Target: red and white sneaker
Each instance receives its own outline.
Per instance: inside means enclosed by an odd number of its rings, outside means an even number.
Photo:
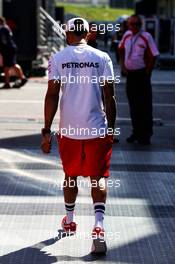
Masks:
[[[76,231],[77,224],[74,222],[72,222],[68,223],[70,224],[66,223],[66,220],[67,216],[64,216],[63,220],[62,218],[62,223],[61,224],[62,228],[64,231],[64,232],[72,234],[74,234]]]
[[[91,253],[97,253],[106,254],[107,250],[107,247],[104,236],[105,236],[105,232],[103,228],[99,227],[94,227],[93,231],[92,232],[92,237],[93,241],[91,251]]]

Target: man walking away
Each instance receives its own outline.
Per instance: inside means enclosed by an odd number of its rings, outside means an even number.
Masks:
[[[90,177],[91,183],[91,193],[93,202],[95,217],[95,223],[92,232],[93,243],[92,246],[92,252],[99,253],[105,253],[107,249],[105,239],[105,233],[103,224],[107,191],[106,186],[106,180],[109,176],[109,172],[110,160],[112,152],[113,137],[116,115],[116,109],[114,91],[114,82],[107,79],[114,80],[112,61],[107,54],[92,47],[87,44],[87,37],[89,30],[88,22],[82,18],[73,18],[67,22],[66,37],[68,46],[63,50],[57,53],[50,58],[49,65],[49,75],[48,88],[45,100],[45,125],[42,131],[42,141],[41,146],[44,153],[49,153],[51,146],[51,138],[50,131],[52,122],[58,106],[60,87],[62,91],[60,106],[60,117],[58,141],[60,155],[62,162],[65,175],[64,184],[64,195],[66,214],[62,221],[62,227],[65,232],[75,232],[77,224],[74,221],[74,211],[76,199],[78,192],[77,176]],[[104,82],[98,82],[101,76]],[[109,130],[112,131],[109,136]]]

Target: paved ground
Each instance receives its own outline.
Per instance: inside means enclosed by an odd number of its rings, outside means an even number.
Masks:
[[[118,85],[117,89],[118,101],[118,121],[117,126],[121,129],[120,144],[114,145],[111,168],[111,181],[109,187],[105,224],[107,233],[108,253],[106,257],[98,258],[90,255],[91,240],[89,236],[94,222],[92,204],[89,194],[88,182],[80,181],[79,196],[77,201],[75,218],[78,223],[78,231],[75,237],[63,237],[60,227],[60,222],[64,213],[62,190],[63,173],[57,151],[56,141],[54,141],[52,152],[49,157],[42,154],[39,147],[40,141],[40,130],[43,124],[43,102],[46,89],[46,79],[32,79],[23,89],[0,90],[0,221],[0,264],[25,264],[80,263],[89,262],[98,263],[157,264],[175,264],[175,253],[174,249],[175,241],[175,191],[174,187],[175,181],[175,121],[174,117],[175,101],[175,87],[171,85],[156,83],[153,88],[154,100],[154,134],[152,146],[143,147],[136,145],[128,145],[125,141],[126,136],[130,133],[130,123],[126,98],[123,84]],[[57,129],[57,119],[54,124],[53,129]]]

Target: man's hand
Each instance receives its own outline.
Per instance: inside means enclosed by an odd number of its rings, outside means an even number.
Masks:
[[[60,84],[58,81],[53,80],[49,80],[48,83],[48,89],[45,98],[45,104],[44,108],[45,118],[44,127],[42,130],[41,148],[44,153],[50,153],[51,147],[51,133],[50,129],[52,124],[53,119],[57,110],[59,98]]]
[[[51,147],[51,141],[52,137],[51,137],[50,133],[46,133],[45,135],[42,135],[41,146],[41,148],[44,154],[45,152],[46,154],[50,153]]]

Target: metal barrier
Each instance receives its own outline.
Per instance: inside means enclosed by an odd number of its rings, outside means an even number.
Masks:
[[[64,48],[66,43],[65,40],[65,33],[61,26],[59,25],[59,21],[55,21],[42,7],[39,7],[38,18],[38,46],[39,54],[41,54],[47,58],[53,53],[54,53]]]

